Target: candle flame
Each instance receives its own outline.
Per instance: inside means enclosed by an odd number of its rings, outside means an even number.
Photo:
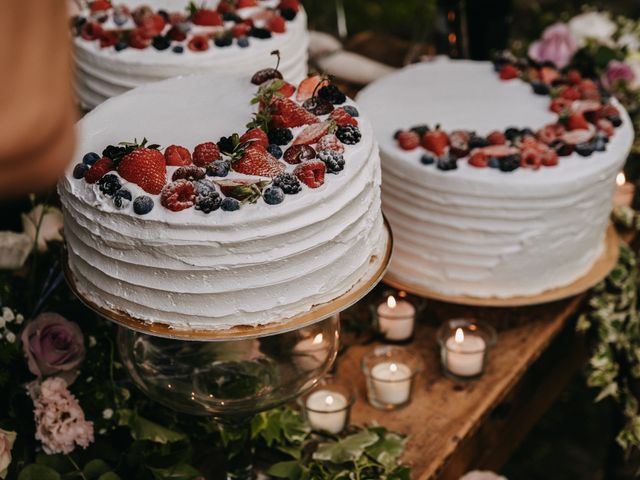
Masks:
[[[395,308],[397,304],[396,300],[393,295],[390,295],[387,300],[387,304],[389,308]]]
[[[316,345],[317,345],[323,342],[323,335],[322,333],[318,333],[314,338],[313,340],[313,344]]]
[[[393,363],[391,363],[389,367],[389,370],[393,373],[397,372],[398,368],[397,364]]]
[[[617,175],[616,180],[616,184],[619,186],[621,186],[625,184],[626,182],[626,177],[624,173],[625,172],[621,172]]]
[[[464,341],[464,333],[462,329],[463,328],[457,328],[456,332],[455,333],[455,337],[454,339],[457,344],[463,343]]]
[[[331,406],[334,402],[334,397],[331,395],[327,395],[325,398],[325,402],[327,406]]]

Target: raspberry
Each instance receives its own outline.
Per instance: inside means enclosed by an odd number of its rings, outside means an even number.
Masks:
[[[526,148],[521,151],[520,160],[520,166],[523,168],[529,168],[535,170],[539,169],[542,164],[542,157],[537,149],[531,148]]]
[[[310,188],[317,188],[323,185],[326,169],[325,163],[318,160],[313,160],[302,163],[295,168],[294,173],[299,180]]]
[[[329,150],[334,151],[340,153],[344,153],[344,146],[338,139],[334,134],[329,134],[324,136],[318,140],[317,145],[317,150]]]
[[[197,166],[184,166],[179,168],[173,173],[172,180],[175,181],[182,179],[193,181],[199,180],[205,177],[205,171]]]
[[[175,182],[167,184],[163,189],[161,193],[161,204],[166,208],[173,211],[180,211],[192,207],[195,202],[195,189],[192,183],[186,180],[182,179]]]
[[[86,173],[84,177],[86,182],[90,184],[96,183],[103,176],[110,171],[114,169],[114,165],[111,159],[106,157],[102,157],[101,159],[94,163],[91,167]]]
[[[208,142],[197,145],[194,149],[193,156],[193,163],[198,166],[202,166],[203,167],[212,162],[216,160],[220,160],[221,158],[220,150],[216,144],[212,142]]]
[[[130,47],[137,49],[144,49],[148,48],[151,44],[152,40],[146,36],[144,32],[139,28],[135,28],[137,29],[132,30],[130,34],[128,43]]]
[[[397,140],[399,145],[401,149],[406,150],[413,150],[420,145],[420,138],[416,132],[410,131],[406,131],[398,133]]]
[[[164,155],[167,166],[185,166],[191,164],[191,155],[188,149],[184,147],[175,145],[171,145],[165,149]]]
[[[207,36],[203,35],[194,35],[188,43],[188,48],[193,51],[197,52],[201,52],[205,51],[209,49],[209,40]]]

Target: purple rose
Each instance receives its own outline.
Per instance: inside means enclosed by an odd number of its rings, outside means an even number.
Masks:
[[[543,33],[541,39],[530,45],[528,52],[529,57],[539,63],[549,61],[555,64],[559,68],[563,68],[568,65],[577,49],[576,41],[566,24],[560,23],[556,23],[546,28]]]
[[[79,373],[78,368],[84,359],[85,353],[83,334],[77,324],[69,321],[55,313],[44,313],[27,323],[21,335],[24,352],[27,358],[29,370],[40,378],[55,375],[62,377],[69,385],[75,380]]]
[[[630,66],[622,62],[615,60],[611,60],[608,64],[606,70],[602,76],[601,80],[605,88],[615,90],[620,83],[624,82],[630,84],[632,84],[635,79],[635,74]]]

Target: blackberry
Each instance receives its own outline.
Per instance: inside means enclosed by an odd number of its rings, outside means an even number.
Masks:
[[[284,199],[285,194],[281,188],[273,185],[266,188],[263,193],[263,197],[266,203],[270,205],[275,205],[281,203]]]
[[[119,179],[117,175],[113,174],[105,174],[98,182],[99,188],[101,192],[108,196],[112,196],[121,188],[121,184]]]
[[[353,145],[358,143],[361,139],[361,134],[359,129],[357,126],[349,125],[339,126],[336,132],[337,138],[345,144],[349,145]]]
[[[122,42],[118,42],[114,45],[114,49],[117,51],[121,51],[124,50],[128,48],[128,44],[126,42],[120,41]]]
[[[608,120],[612,123],[615,128],[620,127],[622,124],[622,120],[620,116],[618,115],[612,115],[608,117]]]
[[[181,54],[184,52],[184,47],[181,45],[177,45],[173,47],[172,50],[174,53]]]
[[[269,143],[277,145],[286,145],[293,139],[293,135],[290,129],[283,127],[277,127],[269,130],[268,135]]]
[[[150,213],[154,207],[154,202],[152,198],[148,196],[144,195],[136,198],[133,203],[133,209],[135,213],[139,215],[144,215]]]
[[[221,196],[217,191],[214,184],[211,181],[201,180],[194,183],[195,191],[196,189],[195,209],[207,214],[218,209],[222,202]]]
[[[119,146],[109,145],[102,151],[102,156],[107,157],[113,160],[114,159],[121,157],[126,154],[127,151],[125,147]]]
[[[421,163],[424,165],[431,165],[435,163],[435,158],[430,154],[423,154],[420,159]]]
[[[249,41],[248,37],[244,36],[237,39],[237,45],[241,48],[245,48],[249,47]]]
[[[515,127],[510,127],[505,130],[505,136],[509,141],[513,141],[521,135],[521,130]]]
[[[283,18],[285,18],[285,20],[290,21],[294,20],[297,14],[297,10],[285,8],[280,10],[280,13]]]
[[[281,173],[273,179],[273,185],[279,187],[286,194],[296,194],[300,192],[302,188],[300,183],[297,177],[290,173]]]
[[[355,118],[355,117],[359,117],[359,112],[355,107],[350,105],[347,105],[342,108],[349,114],[349,115]]]
[[[273,156],[277,159],[279,159],[282,157],[283,153],[282,149],[277,145],[275,144],[269,144],[267,147],[267,151]]]
[[[234,12],[224,12],[222,16],[224,21],[231,21],[237,23],[242,22],[243,19],[237,14]]]
[[[206,175],[214,177],[225,177],[228,175],[230,167],[229,168],[229,163],[223,160],[217,160],[210,163],[206,168]]]
[[[317,153],[317,158],[325,163],[327,173],[338,173],[344,169],[345,161],[342,154],[338,152],[329,150],[324,150]]]
[[[410,128],[410,130],[416,133],[421,137],[427,132],[431,129],[425,124],[421,124],[423,125],[416,125]]]
[[[226,33],[215,37],[217,38],[214,39],[214,44],[219,47],[224,47],[231,46],[233,42],[233,36]]]
[[[529,136],[535,137],[535,132],[530,128],[526,127],[520,130],[520,134],[522,137]]]
[[[158,50],[162,51],[168,49],[170,46],[171,42],[167,37],[160,35],[158,35],[153,38],[152,43],[153,47]]]
[[[535,94],[540,95],[548,95],[550,92],[549,88],[545,83],[538,81],[532,81],[531,84],[532,89]]]
[[[122,188],[117,191],[113,197],[114,206],[118,209],[122,209],[127,207],[132,200],[132,196],[130,191]]]
[[[76,15],[72,17],[70,21],[72,29],[75,35],[80,35],[82,28],[87,21],[88,20],[84,17],[77,15]]]
[[[345,102],[346,98],[345,94],[341,92],[337,86],[331,84],[320,88],[318,91],[318,96],[323,99],[327,100],[333,104],[341,104]]]
[[[224,153],[228,153],[233,152],[234,148],[234,143],[232,137],[233,136],[226,137],[222,136],[217,143],[217,145],[220,151]]]
[[[565,142],[560,139],[557,139],[551,142],[550,147],[554,149],[559,156],[567,156],[573,153],[574,148],[573,145],[569,144]]]
[[[306,110],[316,115],[323,115],[331,113],[334,109],[333,104],[327,100],[316,96],[314,96],[304,101],[302,105]]]
[[[470,137],[468,143],[468,149],[471,150],[475,148],[482,148],[490,145],[490,143],[487,138],[478,135],[474,133]]]
[[[80,163],[76,165],[75,166],[73,172],[73,177],[76,179],[82,179],[89,168],[88,164]]]
[[[575,150],[580,156],[587,157],[591,155],[592,155],[595,150],[595,147],[594,142],[588,142],[584,143],[578,144],[575,146]]]
[[[454,170],[458,168],[457,164],[457,160],[453,159],[446,155],[445,155],[437,159],[436,165],[439,170],[447,171]]]
[[[510,172],[515,170],[520,167],[520,159],[519,155],[509,155],[511,156],[502,157],[499,161],[499,169],[503,172]]]
[[[265,28],[251,27],[251,28],[248,33],[248,35],[256,38],[263,39],[271,38],[272,34],[271,31]]]
[[[241,205],[239,201],[236,199],[231,197],[227,197],[222,200],[222,201],[220,206],[223,211],[235,211],[239,210]]]

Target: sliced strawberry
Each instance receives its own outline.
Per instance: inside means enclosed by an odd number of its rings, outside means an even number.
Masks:
[[[253,128],[244,133],[240,138],[240,142],[252,142],[265,148],[269,145],[269,140],[267,135],[262,129],[258,128]]]
[[[297,145],[293,145],[287,149],[284,153],[283,158],[287,163],[294,165],[300,164],[304,161],[310,160],[316,157],[316,151],[312,147],[308,145],[299,144]]]
[[[349,125],[357,126],[359,122],[342,108],[336,108],[330,115],[330,119],[332,119],[336,124],[340,126]]]
[[[597,101],[593,100],[579,100],[572,103],[571,107],[571,111],[579,113],[585,113],[597,111],[601,109],[601,103]]]
[[[110,171],[114,170],[114,165],[112,160],[107,157],[103,157],[95,162],[86,173],[84,177],[85,181],[90,184],[96,183],[103,176]]]
[[[155,194],[159,194],[162,190],[166,182],[166,166],[165,159],[162,153],[155,149],[141,147],[123,157],[118,166],[118,172],[123,179],[135,183],[148,193]]]
[[[284,97],[288,98],[292,96],[295,92],[296,90],[295,86],[287,82],[284,82],[284,84],[278,91],[278,93]]]
[[[291,128],[305,125],[318,123],[319,119],[315,116],[290,99],[281,97],[275,97],[271,103],[271,127],[282,127]]]
[[[566,121],[567,128],[570,130],[589,129],[589,124],[583,114],[578,112],[573,112],[575,113],[571,113]]]
[[[327,121],[324,122],[307,126],[294,140],[293,145],[304,144],[314,144],[318,142],[322,137],[328,133],[333,122]]]
[[[220,151],[218,147],[215,143],[211,142],[206,142],[195,146],[193,154],[193,162],[195,165],[203,167],[216,160],[221,159],[221,155]]]
[[[517,78],[519,74],[519,70],[514,65],[510,64],[505,64],[500,70],[499,74],[499,78],[502,80],[509,80]]]
[[[437,156],[442,156],[446,151],[447,146],[449,146],[449,139],[446,133],[437,126],[435,130],[430,130],[425,133],[422,138],[422,146],[426,149],[432,152]]]
[[[588,142],[592,139],[594,135],[594,131],[588,128],[586,129],[576,129],[569,132],[566,132],[561,135],[561,140],[568,144],[572,145],[576,145]]]
[[[324,162],[317,160],[313,160],[302,163],[295,168],[293,173],[304,184],[311,188],[317,188],[323,185],[326,171],[326,166]]]
[[[397,139],[399,147],[404,150],[413,150],[420,145],[420,137],[416,132],[412,131],[403,131],[398,134]]]
[[[166,165],[173,166],[185,166],[191,164],[191,155],[188,149],[184,147],[175,145],[171,145],[165,149],[164,155],[166,163]]]
[[[469,158],[468,163],[472,166],[479,168],[484,168],[488,166],[488,161],[489,157],[484,153],[480,150],[476,149]]]
[[[219,26],[223,25],[222,16],[215,10],[202,8],[194,12],[191,17],[191,20],[194,25],[203,26]]]
[[[263,147],[259,145],[250,145],[245,150],[241,158],[232,165],[233,170],[239,173],[250,175],[269,177],[273,178],[284,171],[285,166],[274,157]]]
[[[296,99],[298,102],[302,102],[312,97],[321,87],[329,84],[328,80],[319,75],[315,75],[307,78],[300,83],[297,94]]]
[[[506,146],[507,145],[493,145],[485,147],[473,150],[475,151],[480,151],[488,157],[504,157],[516,154],[518,153],[518,148]]]
[[[555,68],[549,67],[541,67],[539,75],[541,81],[546,84],[549,85],[555,80],[559,78],[560,76],[559,72]]]
[[[604,133],[609,137],[613,136],[615,132],[615,128],[610,120],[604,118],[597,120],[596,127]]]

